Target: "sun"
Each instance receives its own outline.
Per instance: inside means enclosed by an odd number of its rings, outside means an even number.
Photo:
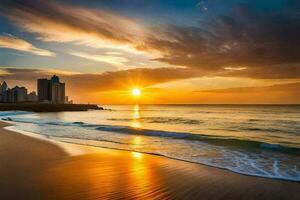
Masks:
[[[134,88],[134,90],[133,88],[131,92],[133,96],[137,97],[141,95],[141,90],[138,88]]]

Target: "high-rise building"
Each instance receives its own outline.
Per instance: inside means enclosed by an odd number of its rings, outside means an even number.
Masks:
[[[46,79],[38,79],[37,82],[38,101],[41,102],[50,102],[51,100],[50,85],[50,81]]]
[[[60,83],[59,77],[55,75],[53,75],[53,77],[51,79],[51,83]]]
[[[27,101],[30,102],[37,102],[38,100],[36,92],[32,91],[34,92],[29,93],[27,96]]]
[[[37,83],[38,87],[38,98],[39,102],[47,102],[57,104],[64,104],[65,102],[65,83],[60,83],[59,77],[55,75],[49,80],[47,79],[38,79]]]
[[[51,102],[57,104],[64,104],[65,102],[65,83],[60,83],[54,82],[56,83],[51,83],[51,95],[52,93],[51,98],[52,96]]]

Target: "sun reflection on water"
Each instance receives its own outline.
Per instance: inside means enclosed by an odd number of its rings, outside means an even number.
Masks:
[[[142,144],[142,137],[138,136],[135,136],[132,142],[134,145],[138,145]]]
[[[134,119],[139,119],[140,117],[140,110],[139,105],[135,105],[133,108],[133,116],[132,114],[133,118]]]
[[[143,154],[138,152],[131,152],[131,153],[133,157],[134,158],[138,160],[141,160],[143,158]]]
[[[139,121],[132,121],[131,123],[131,127],[136,128],[141,128],[141,125]]]
[[[139,118],[140,120],[140,110],[139,105],[135,105],[133,108],[132,116],[131,127],[136,128],[141,128],[141,124]]]

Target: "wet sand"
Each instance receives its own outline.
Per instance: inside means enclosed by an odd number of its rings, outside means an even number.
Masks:
[[[246,176],[202,165],[179,161],[157,156],[138,153],[74,145],[68,145],[72,148],[80,149],[84,153],[76,156],[71,156],[58,146],[48,142],[3,129],[8,124],[0,123],[0,199],[73,199],[179,199],[299,199],[300,193],[300,183]]]

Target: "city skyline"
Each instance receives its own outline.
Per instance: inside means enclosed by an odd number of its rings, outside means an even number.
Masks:
[[[37,95],[35,91],[32,91],[28,93],[28,89],[26,87],[17,85],[13,87],[9,87],[9,85],[5,82],[7,81],[2,81],[4,82],[0,83],[0,103],[18,103],[33,102],[37,102]]]
[[[74,101],[80,103],[91,102],[101,104],[131,104],[136,102],[136,98],[130,92],[137,87],[142,92],[139,98],[140,104],[296,104],[300,104],[300,57],[298,49],[300,29],[298,12],[300,5],[296,0],[261,1],[257,0],[230,0],[222,4],[215,0],[167,1],[154,0],[150,1],[121,0],[99,1],[90,0],[86,1],[78,0],[74,1],[64,0],[60,1],[2,0],[0,4],[0,80],[5,80],[12,85],[24,85],[30,90],[36,90],[34,80],[56,74],[68,83],[65,88]]]
[[[17,85],[13,87],[9,87],[5,80],[2,84],[0,82],[0,102],[3,103],[40,103],[63,104],[71,104],[74,102],[71,100],[69,101],[68,97],[65,90],[65,83],[60,82],[60,77],[54,74],[51,79],[43,78],[38,78],[36,82],[36,90],[29,91],[25,86],[21,85],[21,86]]]

